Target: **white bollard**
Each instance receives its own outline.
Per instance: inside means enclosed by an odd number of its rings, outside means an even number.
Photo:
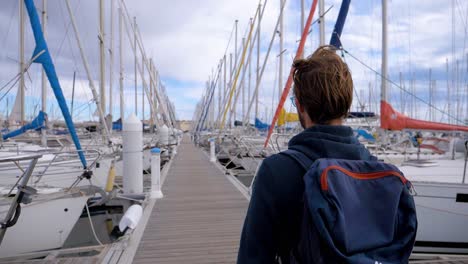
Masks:
[[[123,185],[124,193],[143,193],[143,153],[142,124],[138,118],[132,113],[123,123],[123,128],[122,132],[123,136]]]
[[[151,198],[162,198],[163,194],[161,190],[160,168],[160,152],[161,152],[159,148],[155,148],[151,149]]]
[[[215,139],[213,138],[211,138],[209,139],[210,143],[210,161],[212,162],[216,162],[215,147]]]
[[[169,143],[169,129],[164,123],[164,125],[160,127],[158,133],[159,131],[159,141],[161,145],[168,145]]]

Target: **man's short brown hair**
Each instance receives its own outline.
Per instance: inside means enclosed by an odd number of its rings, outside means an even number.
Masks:
[[[353,81],[348,67],[336,53],[336,49],[332,46],[320,46],[312,55],[305,59],[296,60],[293,64],[294,70],[293,76],[294,82],[294,93],[300,105],[304,107],[312,122],[319,124],[327,124],[332,120],[346,117],[352,104],[353,90]]]

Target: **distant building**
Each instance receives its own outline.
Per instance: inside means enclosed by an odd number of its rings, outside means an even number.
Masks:
[[[177,126],[180,127],[181,130],[186,131],[190,131],[192,128],[193,121],[189,120],[178,120],[177,122]]]

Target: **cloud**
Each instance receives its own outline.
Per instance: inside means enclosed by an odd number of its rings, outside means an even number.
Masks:
[[[134,0],[126,2],[130,16],[136,17],[147,55],[153,59],[168,93],[170,100],[174,102],[180,119],[191,119],[196,103],[205,93],[206,83],[227,49],[227,55],[234,52],[233,38],[228,44],[234,21],[238,19],[239,50],[242,37],[246,36],[249,20],[256,12],[258,1],[246,0],[206,0],[200,1],[178,0],[171,1],[155,0]],[[389,77],[398,82],[400,71],[406,84],[411,77],[422,84],[416,86],[415,91],[421,93],[428,91],[422,83],[427,82],[428,71],[431,67],[439,88],[443,91],[447,79],[445,60],[449,58],[449,72],[455,68],[455,58],[460,61],[459,72],[466,72],[466,17],[460,16],[468,11],[468,1],[455,1],[454,57],[452,53],[452,11],[450,3],[436,0],[418,0],[414,1],[392,0],[389,4]],[[48,0],[48,14],[47,39],[65,95],[70,99],[73,71],[77,74],[75,100],[86,103],[92,99],[89,87],[64,1],[60,0]],[[380,72],[381,38],[381,2],[369,1],[353,1],[342,36],[343,47],[351,54],[376,71]],[[15,61],[18,57],[18,1],[0,1],[0,87],[19,71]],[[96,86],[99,80],[98,1],[70,1]],[[283,85],[287,78],[300,36],[300,4],[296,1],[287,1],[284,16],[284,44]],[[277,56],[279,52],[278,38],[276,37],[262,82],[260,94],[261,112],[267,107],[271,108],[272,99],[277,97]],[[368,102],[369,84],[374,88],[372,102],[377,103],[380,77],[345,53],[345,58],[352,71],[358,95],[363,95]],[[130,45],[132,41],[124,30],[123,46],[124,92],[126,99],[126,113],[132,112],[134,107],[134,55]],[[262,65],[279,13],[279,1],[269,0],[262,21],[260,61]],[[118,16],[116,11],[114,18],[115,64],[113,68],[114,116],[118,111],[118,71],[119,67]],[[40,67],[32,67],[29,72],[27,95],[36,99],[40,94]],[[334,6],[326,15],[326,41],[328,41],[341,4],[340,0],[326,1],[326,8]],[[305,54],[310,54],[318,45],[318,24],[314,24],[306,45]],[[106,18],[106,64],[109,65],[110,31],[110,1],[106,1]],[[26,26],[26,58],[30,58],[34,44],[28,20]],[[137,90],[141,92],[141,78],[137,72]],[[109,88],[109,66],[106,70],[106,87]],[[391,98],[397,103],[399,99],[391,88]],[[5,103],[0,101],[0,112],[5,112]],[[256,49],[253,54],[254,72],[256,65]],[[35,0],[36,6],[41,10],[41,1]],[[466,83],[466,77],[460,79],[460,85]],[[83,113],[80,118],[86,119],[90,114]],[[307,10],[311,3],[305,0]],[[26,111],[35,111],[31,105]],[[12,90],[10,97],[17,92]],[[137,59],[141,64],[141,55]],[[35,105],[40,100],[34,99]]]

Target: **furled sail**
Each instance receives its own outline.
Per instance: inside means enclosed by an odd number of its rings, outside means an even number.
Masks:
[[[289,122],[298,122],[299,120],[298,114],[297,113],[285,112],[287,111],[283,108],[280,113],[279,117],[278,118],[278,126],[281,126]]]
[[[432,130],[455,131],[463,131],[468,132],[468,126],[458,125],[454,125],[442,123],[426,121],[410,118],[394,110],[392,106],[388,103],[384,101],[381,101],[381,114],[380,118],[381,122],[381,128],[391,130],[413,129],[428,130]]]
[[[16,95],[13,107],[11,112],[7,119],[11,122],[21,121],[21,95],[21,91],[18,85],[18,91]]]

